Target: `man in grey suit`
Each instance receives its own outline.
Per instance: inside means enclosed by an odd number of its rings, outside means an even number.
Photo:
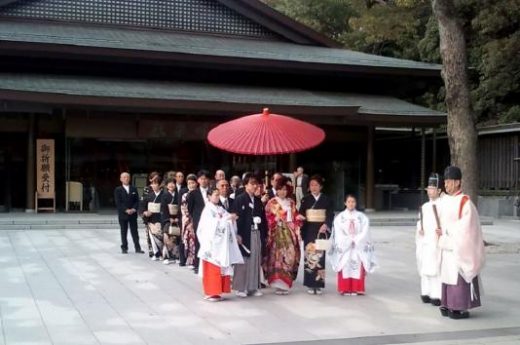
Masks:
[[[308,175],[304,174],[304,169],[300,165],[294,173],[294,183],[297,208],[299,209],[300,205],[301,205],[301,201],[306,194],[308,193],[309,185],[309,179]]]

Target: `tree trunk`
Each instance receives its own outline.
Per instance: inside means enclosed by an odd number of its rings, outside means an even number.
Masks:
[[[473,202],[477,205],[478,189],[477,137],[477,136],[468,83],[466,46],[463,27],[457,16],[453,0],[432,0],[432,7],[439,24],[440,44],[440,52],[443,63],[442,74],[446,90],[446,102],[448,114],[447,129],[451,158],[451,164],[459,167],[462,171],[462,184],[464,192],[468,194]]]

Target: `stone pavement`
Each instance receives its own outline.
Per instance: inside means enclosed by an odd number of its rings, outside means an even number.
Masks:
[[[440,316],[437,308],[420,303],[414,253],[413,226],[372,227],[381,268],[374,274],[367,277],[367,296],[340,296],[335,292],[336,282],[329,266],[325,295],[309,296],[301,285],[301,273],[293,291],[287,296],[277,296],[269,289],[264,290],[265,296],[240,299],[231,294],[224,302],[212,303],[202,300],[201,281],[189,269],[150,261],[145,255],[119,253],[119,231],[111,229],[23,230],[0,230],[0,345],[65,344],[154,344],[253,344],[272,343],[307,344],[362,344],[480,345],[484,344],[505,345],[520,344],[520,222],[496,220],[494,225],[484,227],[485,237],[489,243],[487,266],[482,276],[485,292],[483,307],[476,309],[468,320],[451,320]]]

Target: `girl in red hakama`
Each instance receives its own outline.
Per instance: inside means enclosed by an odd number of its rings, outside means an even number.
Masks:
[[[207,203],[202,213],[197,232],[200,244],[198,256],[201,260],[201,269],[199,272],[202,276],[205,299],[211,301],[220,301],[222,298],[222,294],[231,292],[231,284],[232,264],[243,263],[243,259],[237,244],[236,235],[236,231],[235,216],[227,212],[219,203],[220,199],[219,192],[215,187],[207,191],[210,196],[210,202]]]
[[[361,295],[365,294],[365,281],[366,273],[372,273],[376,266],[373,246],[370,239],[369,224],[368,218],[361,212],[356,210],[356,198],[352,195],[347,195],[345,201],[346,209],[337,215],[334,221],[333,229],[331,237],[331,247],[330,251],[332,267],[338,273],[338,292],[343,295]]]

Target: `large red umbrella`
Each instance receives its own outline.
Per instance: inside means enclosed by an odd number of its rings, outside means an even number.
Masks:
[[[222,150],[239,154],[254,155],[269,155],[299,152],[312,148],[320,144],[325,138],[325,134],[323,130],[311,124],[284,115],[270,114],[269,109],[264,108],[263,113],[245,116],[219,125],[211,130],[208,135],[208,140],[210,144]]]

